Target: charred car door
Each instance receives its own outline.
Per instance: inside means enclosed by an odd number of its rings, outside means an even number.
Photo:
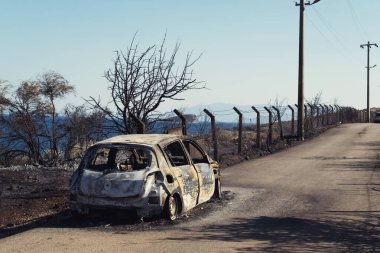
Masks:
[[[186,140],[182,140],[182,141],[188,153],[191,160],[192,165],[197,171],[199,178],[200,191],[199,196],[199,203],[207,201],[211,198],[214,192],[214,187],[215,177],[212,166],[210,164],[207,155],[197,143],[191,140]]]
[[[174,174],[173,176],[177,181],[182,192],[182,197],[185,210],[191,208],[198,204],[199,190],[198,172],[191,164],[189,161],[185,151],[180,141],[176,141],[169,144],[164,147],[164,151],[169,160],[172,167],[171,169]]]

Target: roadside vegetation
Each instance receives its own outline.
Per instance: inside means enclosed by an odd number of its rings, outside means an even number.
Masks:
[[[104,117],[101,113],[95,110],[89,110],[84,106],[76,107],[72,105],[67,105],[62,113],[58,113],[56,107],[56,103],[58,99],[64,99],[66,95],[75,91],[74,87],[61,75],[55,72],[48,72],[33,80],[22,81],[18,86],[13,87],[4,80],[0,85],[0,164],[6,166],[28,164],[37,165],[54,166],[65,160],[70,160],[76,149],[80,148],[84,148],[91,142],[100,137],[96,135],[102,132],[99,128]]]

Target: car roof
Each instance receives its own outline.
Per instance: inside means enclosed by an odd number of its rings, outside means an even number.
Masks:
[[[184,137],[182,136],[175,135],[169,134],[130,134],[128,135],[120,135],[112,137],[96,143],[95,146],[96,144],[117,143],[125,143],[142,144],[151,146],[162,143],[167,143]]]

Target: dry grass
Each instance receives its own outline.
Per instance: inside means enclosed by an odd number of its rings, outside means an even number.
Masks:
[[[268,141],[269,135],[269,125],[267,124],[261,126],[260,136],[261,142],[261,148],[258,148],[257,143],[256,127],[247,127],[243,129],[242,150],[240,154],[238,152],[238,132],[235,128],[234,130],[218,129],[217,135],[218,143],[218,160],[222,167],[226,167],[244,160],[255,158],[269,154],[293,145],[296,143],[295,133],[292,133],[292,129],[291,122],[282,122],[284,139],[281,139],[280,134],[280,127],[277,121],[272,126],[272,142],[270,145]],[[310,121],[306,121],[305,128],[306,132],[305,137],[308,138],[315,136],[332,126],[320,127],[316,128],[316,122],[311,123]],[[199,142],[211,156],[213,153],[213,144],[211,135],[201,136],[197,137],[198,142]],[[295,129],[297,125],[297,122],[295,122]]]

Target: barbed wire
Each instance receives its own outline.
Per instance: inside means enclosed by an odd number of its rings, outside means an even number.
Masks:
[[[230,111],[234,112],[235,111],[231,108],[232,109],[220,110],[211,110],[210,108],[210,112],[211,111],[214,113],[219,113],[228,112],[232,112]]]

